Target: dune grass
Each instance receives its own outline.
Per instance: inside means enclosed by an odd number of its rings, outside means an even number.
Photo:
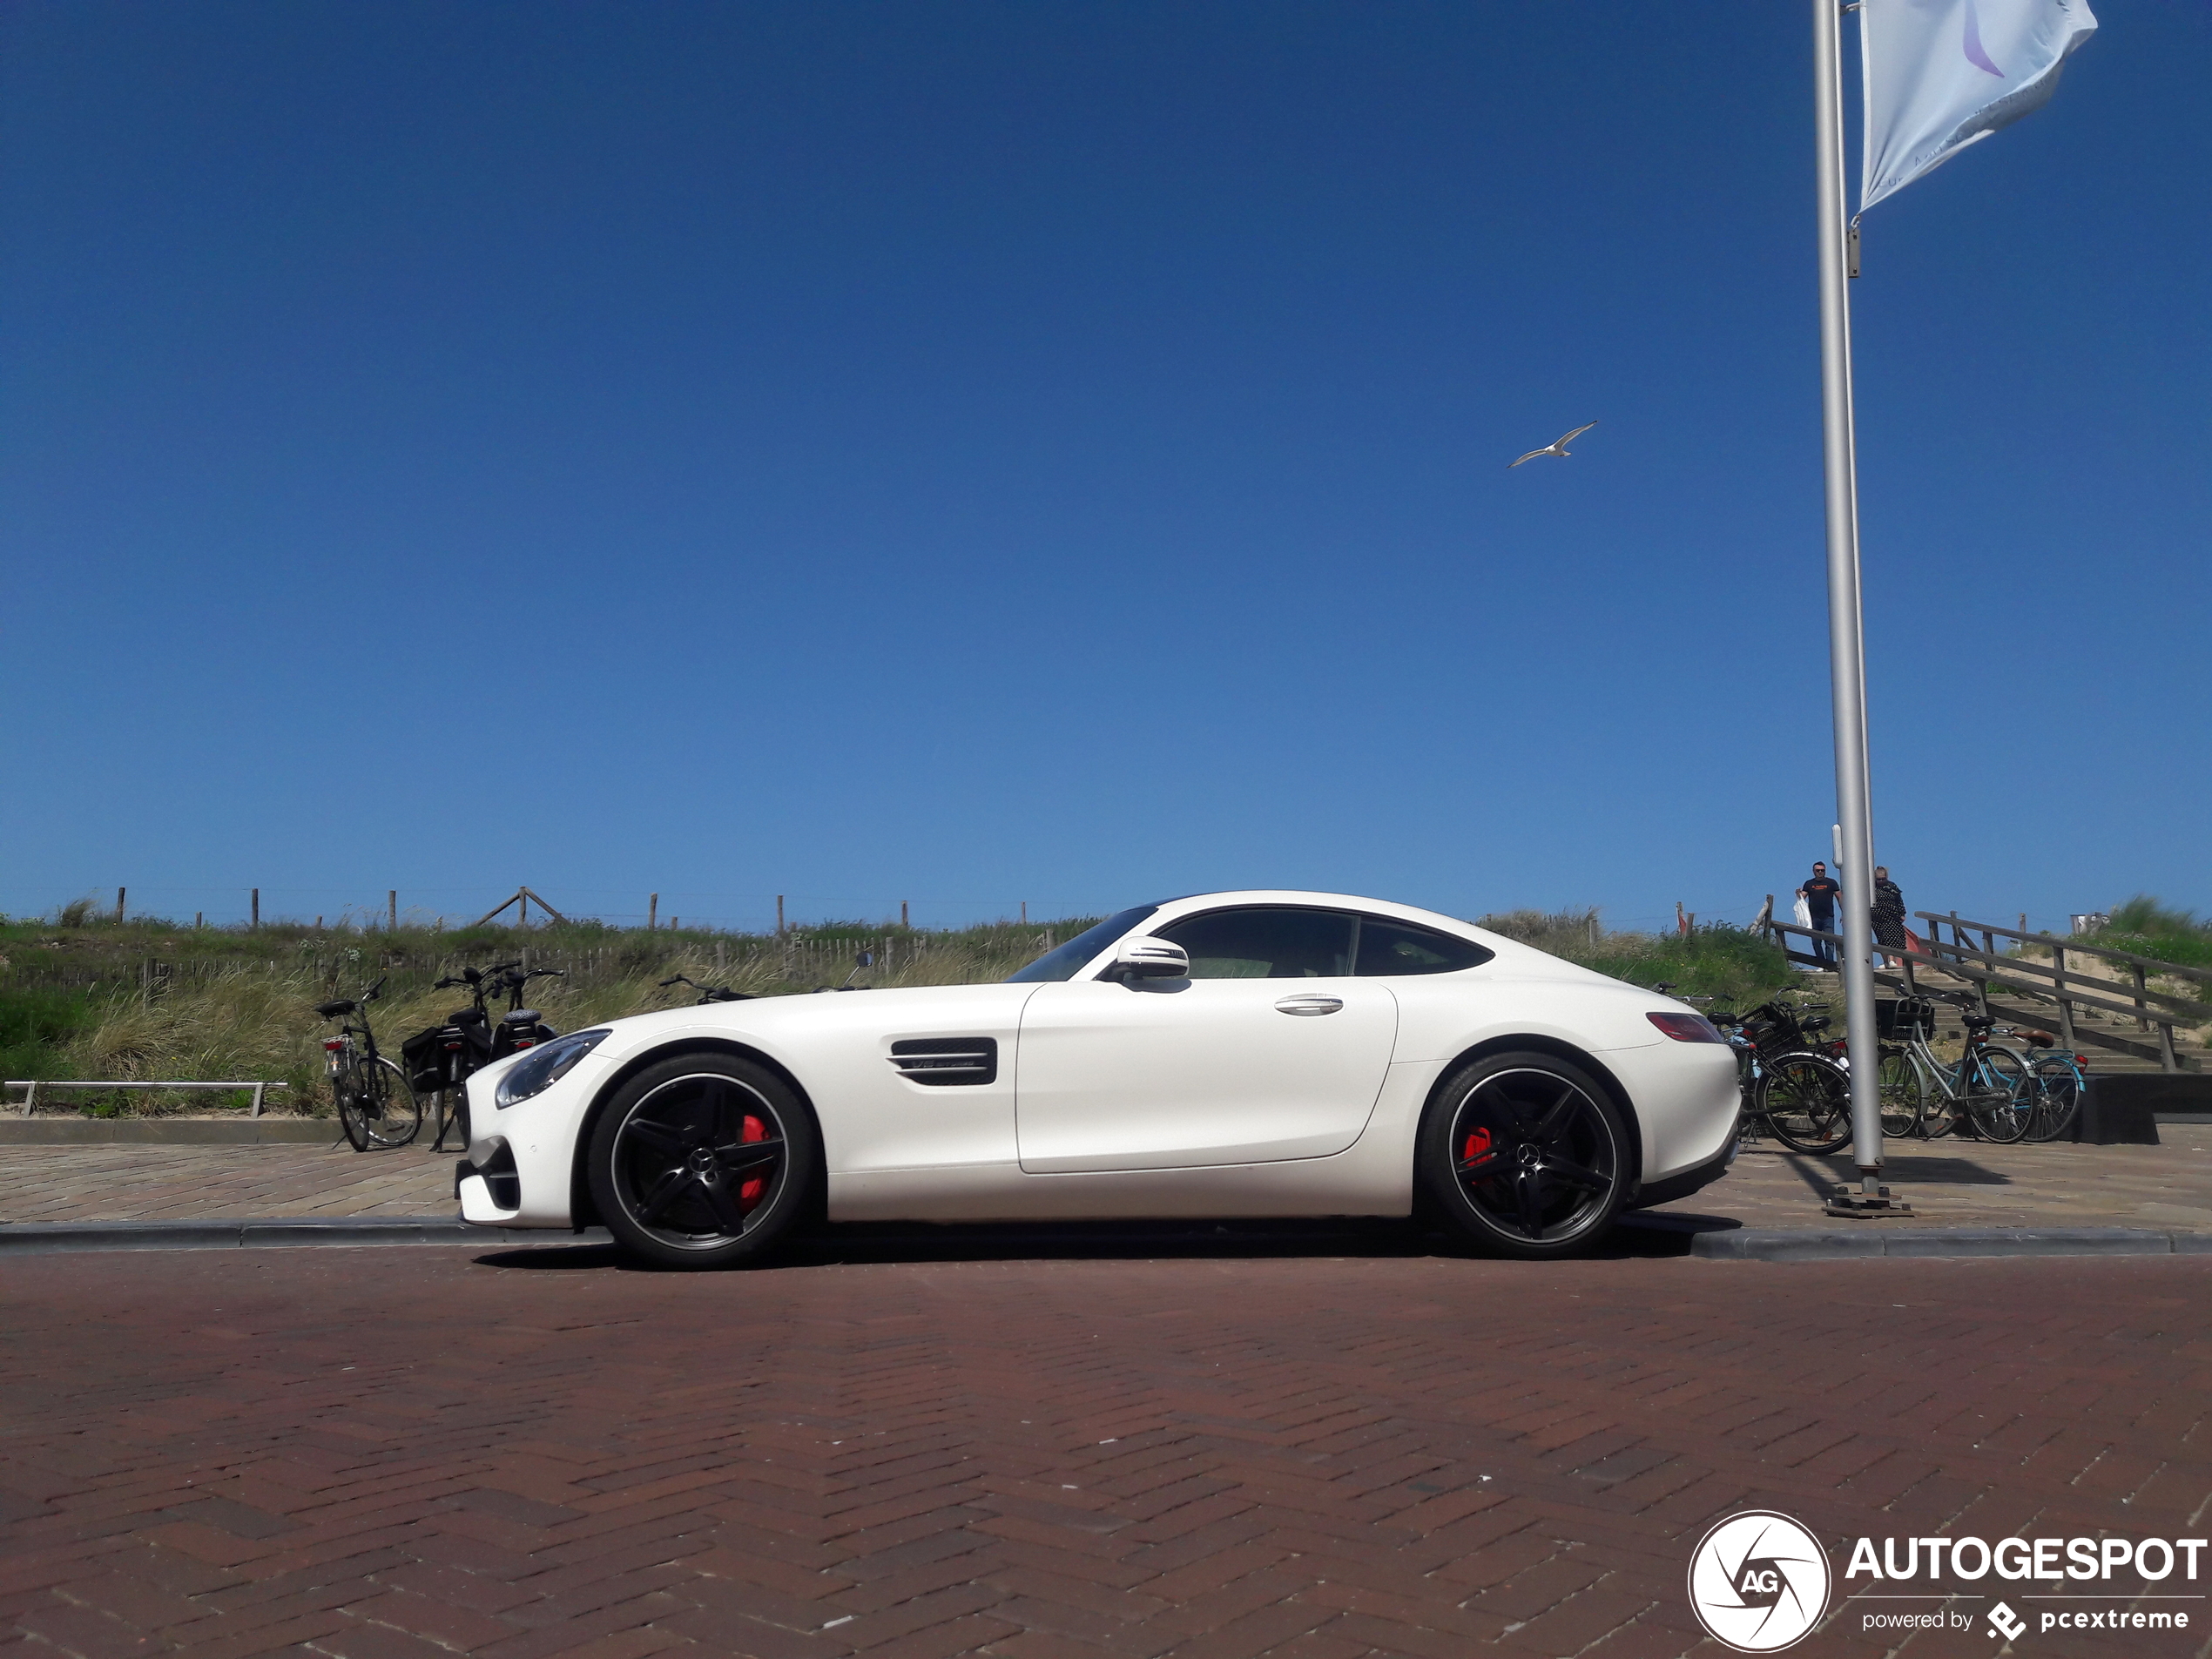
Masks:
[[[1482,917],[1477,924],[1618,979],[1642,986],[1670,983],[1676,994],[1716,997],[1746,1008],[1797,982],[1799,977],[1779,947],[1747,930],[1723,923],[1699,926],[1683,934],[1604,932],[1595,909],[1552,913],[1519,911]]]
[[[467,998],[429,983],[442,966],[511,960],[527,948],[534,961],[575,961],[589,952],[597,971],[586,977],[533,982],[529,1000],[559,1030],[690,1002],[697,993],[658,982],[677,974],[760,995],[807,994],[844,980],[854,949],[892,941],[892,960],[859,971],[854,982],[881,988],[995,981],[1097,920],[1083,917],[927,934],[854,920],[793,931],[787,941],[698,930],[620,929],[589,922],[475,929],[199,928],[141,917],[119,924],[84,905],[47,919],[0,922],[0,940],[14,968],[115,969],[116,978],[92,990],[0,987],[0,1048],[11,1077],[262,1079],[291,1086],[268,1109],[326,1112],[321,1039],[336,1028],[314,1014],[314,1004],[385,975],[387,992],[369,1010],[381,1049],[396,1058],[404,1039],[442,1019]],[[1624,980],[1754,1001],[1795,978],[1778,950],[1734,927],[1699,927],[1686,938],[1605,932],[1593,910],[1546,914],[1525,910],[1483,918],[1480,925]],[[218,963],[211,976],[174,982],[149,997],[123,969],[149,957]],[[122,1109],[154,1115],[228,1109],[210,1095],[131,1095]],[[104,1115],[118,1108],[89,1100],[82,1109]]]

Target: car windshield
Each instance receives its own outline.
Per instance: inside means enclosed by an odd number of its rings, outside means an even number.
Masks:
[[[1011,974],[1007,982],[1045,982],[1066,981],[1101,951],[1140,925],[1159,908],[1156,904],[1128,908],[1090,927]]]

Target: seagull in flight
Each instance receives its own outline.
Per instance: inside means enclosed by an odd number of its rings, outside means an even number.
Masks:
[[[1570,442],[1595,427],[1598,422],[1593,421],[1571,430],[1548,446],[1526,453],[1507,466],[1509,470],[1529,460],[1546,455],[1567,458],[1570,452],[1564,447]]]

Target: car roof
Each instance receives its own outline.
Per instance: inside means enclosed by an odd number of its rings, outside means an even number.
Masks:
[[[1417,907],[1366,896],[1304,890],[1253,889],[1195,894],[1158,901],[1156,914],[1165,912],[1167,921],[1209,909],[1253,905],[1280,905],[1352,910],[1426,926],[1490,945],[1501,941],[1501,937],[1463,920]]]

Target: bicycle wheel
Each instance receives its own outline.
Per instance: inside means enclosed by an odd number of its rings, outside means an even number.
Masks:
[[[2079,1108],[2083,1082],[2079,1071],[2071,1060],[2057,1055],[2048,1055],[2035,1062],[2033,1081],[2036,1100],[2026,1138],[2032,1142],[2049,1142],[2069,1130]]]
[[[1885,1137],[1904,1137],[1912,1135],[1919,1126],[1921,1112],[1921,1087],[1918,1071],[1909,1054],[1903,1049],[1887,1049],[1880,1053],[1878,1073],[1881,1102],[1881,1126]]]
[[[1796,1151],[1816,1154],[1827,1152],[1844,1143],[1851,1133],[1848,1074],[1827,1058],[1811,1054],[1791,1054],[1767,1065],[1761,1096],[1761,1113],[1777,1140]]]
[[[1973,1070],[1966,1107],[1976,1134],[1994,1143],[2010,1143],[2024,1138],[2033,1111],[2034,1087],[2024,1063],[2010,1051],[1993,1049],[1985,1050]]]
[[[371,1143],[381,1148],[394,1148],[411,1143],[418,1134],[421,1121],[421,1109],[403,1069],[392,1061],[379,1055],[372,1066],[364,1062],[363,1070],[368,1073],[369,1102],[366,1114],[368,1136]]]
[[[367,1151],[371,1143],[368,1130],[368,1092],[361,1077],[358,1060],[349,1062],[331,1074],[333,1094],[344,1136],[356,1152]]]

